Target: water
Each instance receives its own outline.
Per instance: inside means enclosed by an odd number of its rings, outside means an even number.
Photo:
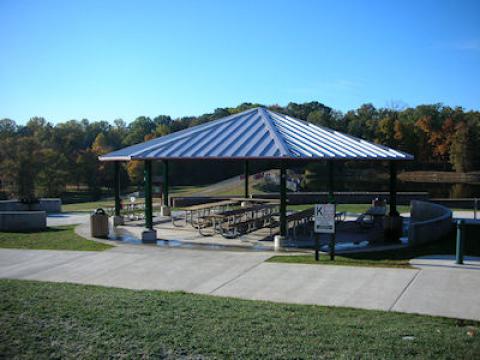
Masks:
[[[480,183],[451,182],[431,181],[404,181],[397,179],[397,191],[402,192],[428,192],[431,198],[472,198],[476,197],[480,198]],[[351,175],[335,175],[335,191],[359,191],[372,192],[389,191],[389,180],[388,175],[382,172],[377,174],[370,174],[369,176]],[[327,185],[329,180],[320,179],[317,184],[317,191],[328,191]]]

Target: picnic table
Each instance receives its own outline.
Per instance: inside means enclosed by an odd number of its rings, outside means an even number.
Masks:
[[[124,216],[124,220],[136,221],[144,218],[145,201],[125,202],[122,201],[121,204],[120,215]],[[105,209],[109,216],[113,216],[115,213],[115,207],[109,207]],[[161,203],[153,203],[152,208],[157,206],[161,206]]]
[[[279,204],[280,202],[280,200],[276,199],[269,199],[251,198],[231,198],[230,200],[234,201],[238,201],[244,203],[260,204],[264,203]]]
[[[199,218],[199,233],[205,236],[210,236],[218,233],[227,238],[233,238],[265,227],[269,227],[273,220],[273,216],[278,214],[279,204],[265,204],[255,205],[248,207],[244,207],[208,215]],[[206,233],[204,229],[208,228],[211,227],[212,229],[211,233]]]
[[[293,238],[296,239],[297,235],[297,227],[301,226],[304,234],[306,233],[309,225],[312,222],[314,214],[314,206],[306,209],[288,214],[286,218],[287,228],[290,229],[290,224],[294,223],[291,228],[293,233]],[[343,221],[345,217],[345,212],[336,212],[335,217],[335,222]],[[278,223],[272,223],[271,226],[273,227],[278,226]],[[311,230],[311,236],[313,231]]]
[[[190,206],[185,208],[181,209],[185,214],[185,222],[182,226],[175,222],[175,219],[172,215],[172,224],[177,227],[184,226],[190,223],[194,227],[199,227],[198,219],[219,211],[221,212],[228,210],[231,206],[238,205],[240,201],[234,200],[225,200],[221,201]]]

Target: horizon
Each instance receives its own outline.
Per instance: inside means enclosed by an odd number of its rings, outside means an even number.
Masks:
[[[220,4],[209,1],[199,3],[183,1],[177,3],[144,1],[140,4],[86,1],[74,4],[55,0],[39,3],[7,0],[0,3],[0,19],[4,25],[0,31],[0,51],[8,56],[0,57],[0,116],[24,124],[32,117],[39,116],[54,124],[74,119],[91,121],[123,119],[128,123],[140,116],[153,117],[164,114],[176,118],[212,113],[218,107],[234,107],[245,102],[285,106],[290,102],[301,103],[316,101],[343,113],[369,103],[380,109],[395,103],[405,107],[439,103],[453,108],[458,106],[468,111],[480,111],[480,89],[480,27],[476,16],[480,11],[480,2],[431,1],[388,4],[372,0],[368,6],[352,1],[340,4],[328,1],[322,3],[274,1]]]
[[[132,122],[141,117],[145,117],[153,120],[156,116],[169,116],[174,121],[179,120],[182,118],[195,117],[199,117],[206,114],[213,114],[216,109],[226,109],[235,108],[242,104],[238,104],[235,106],[217,107],[205,113],[199,114],[193,114],[178,116],[174,116],[164,113],[153,114],[149,115],[145,114],[141,114],[129,119],[122,117],[118,117],[114,119],[90,118],[82,117],[84,118],[69,118],[57,121],[53,121],[46,117],[41,115],[34,115],[23,121],[6,117],[0,117],[0,120],[5,119],[13,120],[17,125],[22,126],[26,125],[31,118],[43,118],[48,123],[55,125],[71,121],[77,121],[88,120],[90,123],[104,121],[113,126],[116,120],[122,120],[128,125]],[[350,111],[355,111],[362,106],[372,104],[377,110],[393,108],[388,105],[382,107],[378,107],[371,103],[360,104],[357,108],[345,111],[341,111],[319,101],[319,103],[331,108],[333,111],[337,111],[344,115]],[[414,108],[418,106],[423,106],[440,105],[443,107],[449,107],[453,109],[460,107],[440,103],[420,104],[414,106],[407,106],[403,103],[401,108],[396,108],[397,111],[403,111],[409,108]],[[259,104],[257,107],[261,107],[268,108],[275,105],[286,108],[288,104],[260,104],[258,102],[247,102],[253,104]],[[480,112],[480,110],[474,109],[469,109],[461,108],[466,112]],[[305,103],[296,103],[301,105]],[[246,109],[241,111],[247,111]]]

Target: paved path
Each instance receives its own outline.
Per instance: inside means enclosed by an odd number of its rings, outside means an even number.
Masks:
[[[181,290],[188,292],[292,303],[301,303],[399,311],[480,320],[480,260],[472,261],[464,268],[451,268],[452,260],[439,259],[421,260],[420,269],[400,269],[265,263],[272,253],[264,252],[214,251],[165,248],[150,246],[123,245],[104,252],[47,251],[39,250],[0,250],[0,278],[9,278],[79,283],[138,289]]]
[[[70,213],[66,212],[68,213],[63,213],[47,214],[47,226],[61,226],[78,224],[83,223],[87,223],[89,220],[90,214],[86,213],[73,213],[75,212]]]

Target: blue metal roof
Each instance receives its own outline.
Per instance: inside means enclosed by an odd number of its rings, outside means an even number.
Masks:
[[[337,131],[322,127],[259,107],[177,132],[118,150],[100,157],[102,161],[138,160],[151,159],[271,159],[275,158],[290,159],[354,159],[393,160],[413,160],[412,155],[347,135]]]

